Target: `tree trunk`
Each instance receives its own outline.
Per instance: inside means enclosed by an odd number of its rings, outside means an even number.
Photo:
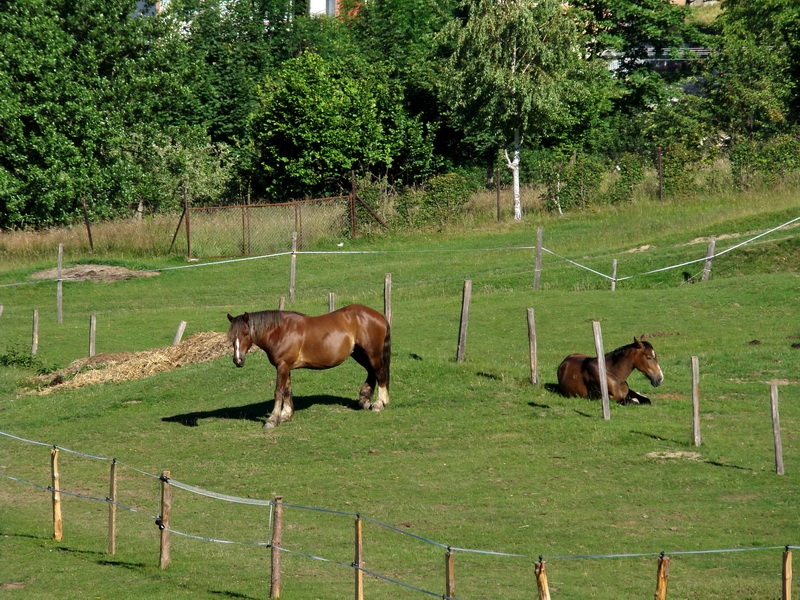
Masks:
[[[505,156],[508,168],[512,171],[512,179],[514,220],[522,220],[522,215],[520,193],[519,170],[521,147],[521,138],[519,129],[515,129],[514,134],[514,141],[513,160],[509,158],[507,151],[505,152]]]

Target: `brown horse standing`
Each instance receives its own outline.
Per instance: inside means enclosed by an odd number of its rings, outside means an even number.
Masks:
[[[243,314],[236,317],[227,314],[230,324],[227,337],[233,345],[233,362],[238,367],[244,367],[246,353],[253,344],[267,352],[268,360],[277,370],[274,407],[264,427],[273,427],[292,418],[294,412],[290,372],[296,368],[325,369],[337,366],[351,356],[367,370],[367,378],[359,393],[359,403],[362,408],[380,411],[389,404],[389,373],[391,348],[390,327],[384,315],[368,307],[360,305],[349,305],[330,313],[314,317],[291,311],[263,311]],[[378,389],[377,401],[371,402],[376,385]]]
[[[650,379],[652,385],[657,388],[662,382],[664,377],[652,345],[643,338],[635,338],[633,343],[619,348],[605,355],[606,370],[609,398],[624,404],[651,404],[650,399],[630,389],[626,381],[634,369],[638,369]],[[579,354],[571,354],[564,359],[558,369],[558,389],[566,397],[600,398],[601,394],[597,358]]]

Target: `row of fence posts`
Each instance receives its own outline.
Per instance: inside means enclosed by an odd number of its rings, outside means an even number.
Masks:
[[[602,416],[604,420],[611,420],[610,403],[607,386],[604,350],[601,327],[599,321],[592,321],[592,329],[600,376]],[[456,357],[457,362],[464,362],[466,355],[466,347],[472,289],[472,280],[465,280],[463,284],[461,312]],[[692,434],[692,443],[696,446],[701,446],[699,396],[699,382],[700,378],[698,357],[692,355],[691,359]],[[777,384],[772,383],[770,393],[771,410],[775,456],[775,469],[778,474],[784,474]],[[534,386],[539,384],[538,352],[534,308],[527,308],[527,315],[531,378],[531,382]],[[392,318],[391,300],[392,286],[391,273],[385,273],[384,278],[384,313],[391,324]],[[542,228],[539,226],[537,233],[537,255],[534,279],[534,290],[538,287],[541,266]],[[296,277],[296,234],[294,234],[291,266],[289,300],[293,302]],[[39,324],[38,308],[33,313],[32,355],[36,355],[38,350]],[[90,320],[90,339],[89,356],[95,356],[96,316],[92,314]],[[714,238],[712,237],[709,245],[707,259],[703,279],[707,279],[714,250]],[[181,320],[173,340],[173,345],[177,345],[182,339],[187,323]],[[335,295],[331,291],[328,295],[328,309],[332,312],[335,308]],[[285,297],[280,297],[278,310],[285,310]],[[0,316],[4,308],[0,304]],[[59,276],[59,287],[62,282]]]
[[[33,313],[32,330],[31,355],[37,356],[39,347],[39,313],[38,309],[34,309]],[[93,357],[96,353],[96,342],[97,318],[95,314],[91,314],[89,326],[89,349],[88,356]],[[174,336],[172,345],[178,345],[182,340],[187,325],[187,321],[180,321]],[[2,305],[0,305],[0,315],[2,315]]]
[[[171,563],[170,525],[172,514],[172,487],[170,483],[171,471],[165,470],[160,475],[160,513],[155,522],[159,529],[160,538],[159,553],[159,568],[166,569]],[[274,499],[271,539],[269,545],[271,553],[270,570],[270,599],[279,598],[281,589],[281,559],[284,523],[283,498],[277,495]],[[53,538],[60,542],[63,537],[63,523],[60,488],[59,449],[53,446],[50,455],[53,531]],[[364,600],[364,569],[363,518],[357,514],[355,519],[354,538],[354,600]],[[109,492],[108,542],[107,551],[110,555],[116,554],[117,460],[111,461]],[[666,600],[670,558],[662,552],[658,560],[656,583],[655,600]],[[445,556],[445,599],[456,598],[455,553],[452,548],[448,547]],[[788,545],[782,555],[782,600],[791,600],[792,570],[792,553]],[[541,555],[534,566],[534,570],[539,600],[551,600],[545,561]]]
[[[592,329],[597,359],[601,392],[602,419],[607,420],[611,418],[609,393],[607,383],[604,346],[603,345],[601,325],[599,321],[592,321]],[[699,361],[697,356],[691,356],[692,442],[695,446],[701,446],[700,420]],[[782,475],[784,474],[779,413],[778,388],[774,381],[770,386],[770,398],[776,473]],[[465,280],[463,284],[461,314],[456,356],[456,361],[460,363],[465,360],[467,336],[472,288],[472,280]],[[534,308],[526,309],[530,359],[531,382],[534,386],[539,384],[538,361],[538,348]]]
[[[57,321],[60,325],[63,321],[63,244],[59,242],[57,262]],[[293,304],[295,299],[298,243],[298,233],[293,231],[291,244],[290,267],[289,303]],[[542,266],[543,240],[543,227],[537,227],[536,248],[533,288],[536,292],[540,289]],[[712,261],[715,250],[715,237],[711,237],[708,247],[701,281],[707,281],[710,276]],[[38,309],[34,313],[34,332],[32,350],[34,356],[38,349]],[[615,291],[617,282],[617,259],[613,259],[611,282],[611,291]],[[333,311],[333,301],[331,297],[329,304]],[[0,304],[0,316],[4,307]],[[93,340],[89,345],[94,348]],[[90,356],[94,355],[93,351]]]

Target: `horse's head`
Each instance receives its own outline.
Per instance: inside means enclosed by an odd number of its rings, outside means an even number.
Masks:
[[[233,362],[238,367],[243,367],[245,362],[245,357],[253,342],[251,334],[250,317],[249,313],[243,313],[245,314],[234,317],[229,314],[227,316],[230,322],[229,329],[227,335],[229,340],[233,346]]]
[[[640,338],[634,338],[633,344],[634,350],[633,357],[634,355],[633,365],[650,379],[652,386],[657,387],[663,382],[664,376],[657,359],[656,353],[653,347],[649,342],[645,341],[644,336]]]

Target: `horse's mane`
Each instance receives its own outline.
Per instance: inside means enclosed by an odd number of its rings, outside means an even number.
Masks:
[[[252,333],[256,335],[267,332],[283,324],[285,314],[295,314],[299,315],[301,314],[293,311],[265,310],[248,313],[248,322]],[[241,316],[236,319],[241,324]]]
[[[630,350],[636,348],[636,342],[617,348],[609,353],[610,357],[615,360],[619,359],[623,356]],[[648,341],[641,339],[640,341],[644,348],[645,349],[652,349],[652,345]]]

